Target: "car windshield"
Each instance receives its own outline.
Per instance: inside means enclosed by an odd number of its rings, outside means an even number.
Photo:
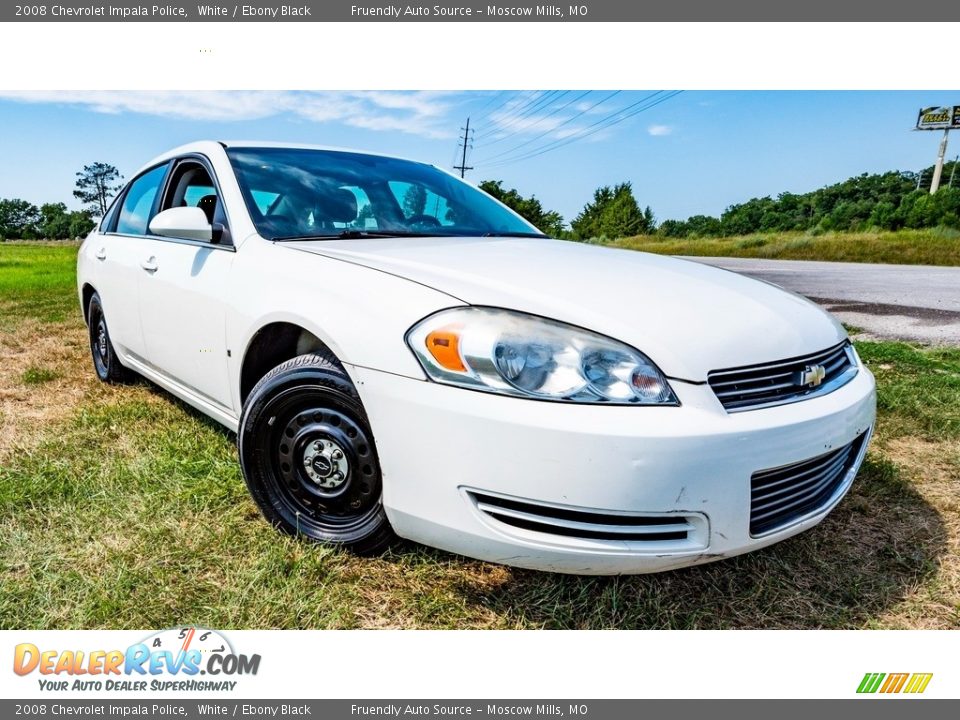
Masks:
[[[543,237],[536,228],[483,192],[430,165],[380,156],[338,151],[279,148],[231,148],[227,150],[252,219],[260,235],[270,240],[422,236],[506,236]]]

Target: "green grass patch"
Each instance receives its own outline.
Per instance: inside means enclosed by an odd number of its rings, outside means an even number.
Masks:
[[[0,242],[0,330],[10,328],[28,318],[50,323],[61,322],[72,314],[79,312],[79,303],[76,293],[76,263],[79,244],[72,242],[50,243],[24,242]]]
[[[675,239],[656,236],[640,236],[614,241],[612,246],[661,254],[694,256],[735,257],[899,264],[917,264],[951,266],[960,265],[960,233],[947,227],[920,230],[832,233],[797,232],[757,234],[744,237]]]
[[[43,367],[31,366],[21,374],[21,378],[23,383],[27,385],[40,385],[61,378],[62,374],[52,369]]]
[[[903,343],[857,342],[857,348],[862,358],[878,379],[878,409],[886,415],[887,431],[900,436],[910,435],[933,441],[960,439],[960,349],[952,348],[924,349]]]
[[[924,349],[902,343],[857,342],[858,351],[879,380],[879,418],[876,439],[851,493],[820,527],[768,549],[701,567],[647,576],[611,578],[572,577],[507,568],[403,543],[381,556],[365,559],[279,534],[265,522],[246,491],[231,434],[147,382],[110,389],[94,381],[87,354],[74,353],[85,370],[64,372],[63,383],[85,383],[62,395],[75,403],[66,415],[0,462],[0,565],[0,628],[161,628],[189,622],[219,628],[785,628],[960,627],[960,570],[956,556],[960,510],[955,497],[960,477],[960,349]],[[80,327],[73,280],[73,248],[3,244],[0,253],[12,275],[0,270],[0,325],[16,329],[27,318],[48,328]],[[45,373],[42,365],[13,376],[12,394],[21,393],[28,372]],[[60,308],[67,323],[53,326],[50,312],[36,308]],[[59,268],[45,284],[41,270]]]

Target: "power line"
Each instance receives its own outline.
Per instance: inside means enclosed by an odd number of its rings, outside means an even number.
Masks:
[[[498,166],[510,164],[538,156],[580,140],[620,123],[667,101],[684,91],[674,91],[661,98],[620,117],[615,118],[603,125],[587,132],[549,144],[519,157],[508,158],[496,164]]]
[[[517,95],[513,95],[512,97],[508,97],[490,110],[478,114],[474,116],[474,125],[482,121],[494,113],[498,111],[517,98]],[[509,92],[507,91],[501,91],[502,94]]]
[[[616,91],[596,103],[591,105],[560,123],[518,145],[495,154],[486,159],[489,160],[503,156],[532,143],[547,135],[552,133],[568,124],[582,115],[610,99],[621,91]],[[540,123],[577,102],[593,91],[589,90],[579,95],[541,118]],[[487,146],[491,145],[499,141],[499,139],[487,144]]]
[[[556,140],[517,156],[509,157],[484,167],[491,168],[499,167],[535,157],[583,139],[622,122],[654,107],[680,94],[683,91],[672,91],[661,97],[649,102],[653,98],[665,91],[658,91],[584,128],[573,136]],[[647,104],[641,106],[642,102]]]
[[[556,144],[567,144],[563,141],[578,139],[594,132],[587,133],[593,128],[602,129],[616,123],[616,118],[651,100],[664,91],[656,91],[628,105],[613,111],[590,124],[574,132],[566,138],[558,138],[542,146],[523,153],[524,157],[529,153],[538,154],[538,151]],[[505,158],[495,164],[507,163],[511,158]],[[541,137],[556,131],[554,130],[543,133]]]
[[[535,113],[544,111],[571,91],[564,91],[544,105],[531,107],[529,110],[516,117],[511,121],[500,125],[495,132],[502,132],[512,126],[523,120],[533,117]],[[484,145],[487,147],[510,138],[517,132],[521,132],[523,128],[517,128],[513,132],[494,139]],[[567,103],[535,121],[534,125],[551,116],[560,110],[570,105],[575,100]],[[586,93],[578,97],[583,97]]]
[[[555,127],[542,133],[534,138],[534,141],[552,133],[574,121],[615,97],[623,91],[612,91],[611,93],[573,115]],[[505,151],[492,156],[495,157],[500,157],[507,154],[517,148],[514,148],[509,151]]]
[[[500,123],[495,127],[482,133],[479,137],[485,137],[500,132],[504,124],[508,124],[515,120],[534,104],[543,99],[544,95],[548,95],[559,91],[541,91],[531,91],[530,95],[525,101],[521,101],[519,104],[509,108],[506,117],[500,119]]]
[[[491,96],[489,100],[477,110],[478,116],[489,106],[498,98],[505,94],[508,91],[502,90]]]

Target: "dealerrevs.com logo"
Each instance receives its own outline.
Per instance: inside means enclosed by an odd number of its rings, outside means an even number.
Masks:
[[[249,655],[235,652],[230,642],[221,632],[198,627],[180,627],[158,632],[122,650],[45,649],[31,643],[19,643],[14,650],[13,671],[20,676],[29,676],[36,673],[40,689],[46,691],[105,691],[127,692],[160,691],[233,691],[239,682],[233,678],[258,674],[261,658],[259,654]]]

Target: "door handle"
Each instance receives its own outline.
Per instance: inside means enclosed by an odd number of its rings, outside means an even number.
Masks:
[[[95,255],[96,259],[101,260],[101,261],[106,259],[106,249],[101,247],[96,253]]]
[[[157,271],[158,267],[155,257],[151,256],[150,258],[141,262],[141,267],[146,271],[151,273]]]

